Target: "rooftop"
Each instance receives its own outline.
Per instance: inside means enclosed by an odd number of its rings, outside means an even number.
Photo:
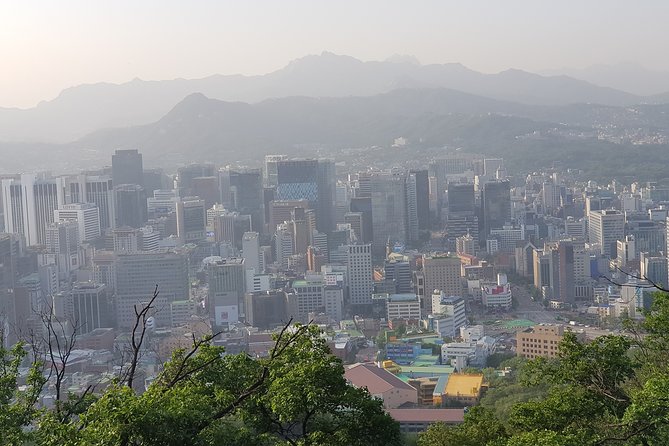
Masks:
[[[359,363],[348,367],[344,373],[346,380],[355,386],[361,388],[367,388],[371,394],[381,394],[393,389],[414,390],[416,389],[406,383],[390,372],[375,365],[370,363]]]
[[[413,408],[407,409],[388,409],[387,412],[393,419],[401,423],[430,423],[434,422],[455,423],[460,423],[464,421],[464,409],[435,409]]]
[[[414,302],[419,300],[418,296],[414,293],[399,293],[397,294],[390,294],[388,297],[388,301],[393,302]]]
[[[446,395],[461,396],[469,396],[476,397],[479,395],[481,387],[483,383],[483,374],[450,374],[445,391]]]

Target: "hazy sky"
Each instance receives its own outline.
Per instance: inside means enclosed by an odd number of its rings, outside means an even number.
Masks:
[[[367,60],[380,60],[394,54],[412,54],[423,63],[459,62],[478,71],[495,72],[513,67],[534,71],[556,68],[635,62],[653,69],[669,70],[669,2],[665,0],[620,1],[616,0],[496,0],[484,1],[464,0],[404,1],[382,0],[233,0],[113,0],[60,0],[56,1],[0,0],[0,106],[31,106],[44,99],[52,99],[64,88],[78,84],[104,81],[123,82],[136,77],[147,79],[193,78],[218,73],[262,74],[280,68],[293,59],[326,50]]]

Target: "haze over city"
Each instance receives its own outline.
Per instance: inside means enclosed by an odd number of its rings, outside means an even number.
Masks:
[[[643,446],[669,444],[669,63],[669,3],[606,1],[230,1],[120,1],[5,2],[0,4],[0,445],[227,446]]]
[[[400,1],[367,1],[313,2],[305,0],[237,2],[208,0],[188,3],[158,0],[101,2],[74,0],[61,2],[7,1],[0,4],[0,58],[3,68],[0,73],[0,107],[32,107],[40,101],[53,99],[65,88],[86,83],[108,82],[121,83],[137,78],[152,80],[204,77],[215,74],[263,74],[279,69],[294,59],[327,51],[352,56],[362,60],[383,60],[396,54],[413,56],[423,64],[460,63],[477,71],[493,73],[512,68],[536,72],[551,70],[566,72],[596,65],[636,64],[650,70],[669,71],[669,62],[664,56],[669,35],[665,20],[669,14],[669,4],[659,0],[641,2],[611,1],[587,1],[538,2],[529,0],[464,2],[431,0],[408,3]]]

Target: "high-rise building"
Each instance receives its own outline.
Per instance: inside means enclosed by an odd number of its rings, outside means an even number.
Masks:
[[[152,197],[147,198],[147,210],[149,218],[156,218],[176,212],[176,204],[179,199],[178,190],[176,189],[168,189],[164,190],[154,190]]]
[[[237,323],[244,314],[245,274],[245,263],[243,258],[228,258],[212,257],[205,260],[208,287],[207,306],[213,327],[226,328],[232,324]]]
[[[227,191],[223,189],[224,201],[230,202],[230,209],[238,212],[243,215],[251,215],[251,230],[257,232],[262,232],[264,228],[264,201],[262,181],[262,173],[260,169],[247,169],[245,170],[225,170],[220,173],[221,176],[228,176],[226,181],[229,185]]]
[[[6,232],[22,234],[25,238],[27,245],[44,244],[46,236],[46,227],[54,221],[54,212],[60,204],[64,204],[65,200],[64,194],[63,179],[48,178],[44,175],[23,174],[19,180],[13,179],[2,179],[2,201],[4,209],[4,226]]]
[[[475,210],[475,205],[474,184],[470,183],[449,183],[447,191],[448,207],[447,207],[449,215],[453,214],[468,213],[473,213]]]
[[[116,227],[129,226],[134,228],[138,228],[144,225],[148,219],[147,210],[147,203],[144,190],[142,186],[130,183],[116,186],[114,188],[116,207]]]
[[[588,216],[589,228],[589,243],[600,245],[600,253],[612,259],[616,256],[616,249],[617,241],[623,239],[624,235],[624,215],[619,211],[612,209],[606,210],[598,210],[590,211]]]
[[[336,174],[334,161],[329,159],[318,159],[318,202],[315,208],[316,214],[316,228],[318,231],[327,233],[333,229],[335,221],[334,216],[334,208],[336,200]]]
[[[649,253],[650,255],[657,256],[665,252],[666,246],[666,225],[664,221],[655,221],[648,219],[647,214],[644,214],[645,219],[638,219],[626,218],[625,227],[625,235],[633,236],[635,241],[635,255],[637,259],[641,252]]]
[[[135,307],[147,304],[153,296],[154,290],[157,284],[159,294],[154,304],[155,309],[151,316],[155,318],[157,326],[171,326],[170,303],[174,301],[183,301],[189,298],[188,264],[185,255],[173,252],[144,252],[140,253],[116,253],[114,267],[114,278],[116,297],[117,322],[121,329],[131,328],[135,320]]]
[[[274,236],[275,248],[275,261],[284,268],[288,268],[288,259],[295,253],[294,248],[294,240],[292,232],[288,224],[284,223],[277,226]]]
[[[290,221],[296,209],[301,209],[306,212],[310,205],[307,200],[275,200],[270,202],[269,206],[270,208],[270,214],[269,227],[272,232],[275,230],[278,225],[286,221]]]
[[[559,270],[558,274],[559,286],[559,293],[555,296],[560,302],[570,303],[574,302],[576,293],[575,288],[575,278],[574,274],[575,268],[575,251],[574,244],[570,241],[563,240],[558,242],[557,248],[559,259]]]
[[[285,325],[288,320],[286,313],[287,297],[285,291],[281,290],[271,290],[267,291],[250,292],[245,294],[246,322],[252,326],[264,330],[272,329],[276,327]]]
[[[196,243],[202,241],[206,238],[206,215],[205,200],[197,197],[186,197],[176,202],[177,228],[177,236],[185,243]]]
[[[375,256],[380,257],[384,255],[387,245],[396,243],[403,244],[407,241],[407,216],[406,193],[406,175],[402,173],[379,173],[373,175],[371,181],[371,192],[373,239],[373,248]]]
[[[260,243],[259,234],[256,232],[247,232],[243,234],[242,241],[242,255],[244,260],[246,270],[253,269],[255,274],[259,274],[263,273],[265,268],[260,255]]]
[[[219,187],[219,176],[206,176],[204,177],[197,177],[192,179],[190,189],[192,192],[192,196],[196,196],[204,200],[206,208],[208,208],[219,202],[221,194]]]
[[[461,271],[461,266],[459,257],[447,255],[423,255],[423,272],[425,299],[421,300],[424,304],[424,314],[428,314],[432,313],[431,301],[430,297],[435,290],[440,290],[447,296],[462,296]]]
[[[372,203],[371,196],[371,191],[369,197],[352,197],[350,203],[350,209],[351,213],[361,214],[361,231],[359,241],[363,243],[371,243],[373,239]],[[350,221],[346,221],[347,223],[351,223],[355,231],[355,225]]]
[[[75,282],[69,294],[71,300],[72,316],[73,325],[77,327],[78,334],[85,334],[99,328],[112,328],[115,324],[112,317],[112,309],[111,298],[105,285],[88,282]]]
[[[119,148],[112,157],[112,173],[113,185],[117,186],[125,184],[131,184],[143,186],[144,182],[143,175],[143,165],[142,154],[136,149],[120,150]]]
[[[79,237],[79,227],[76,221],[52,222],[46,229],[46,250],[51,255],[53,260],[48,263],[55,263],[62,278],[66,278],[69,273],[74,270],[79,268],[79,257],[78,253]]]
[[[409,262],[405,260],[389,259],[384,262],[384,274],[386,280],[392,280],[395,285],[395,292],[398,294],[404,294],[413,292],[412,275],[411,266]]]
[[[305,276],[304,280],[294,280],[291,285],[294,292],[288,295],[288,315],[293,317],[300,321],[307,322],[310,313],[318,313],[324,311],[324,294],[325,284],[323,275],[319,274],[311,274]]]
[[[374,288],[373,270],[372,263],[372,245],[368,244],[360,244],[356,245],[346,245],[345,249],[347,258],[346,263],[348,270],[349,300],[349,305],[368,305],[372,303],[372,296]]]
[[[65,178],[65,204],[82,203],[92,203],[98,208],[99,212],[100,227],[103,232],[105,229],[112,228],[115,224],[116,219],[115,208],[115,198],[112,177],[107,175],[79,175]]]
[[[540,249],[535,249],[533,253],[533,266],[534,284],[535,288],[542,290],[546,288],[550,288],[552,284],[551,281],[552,276],[551,271],[551,259],[550,252]]]
[[[187,166],[184,166],[177,169],[177,183],[179,191],[181,197],[199,196],[196,192],[195,190],[196,184],[195,178],[213,178],[215,183],[215,190],[218,191],[218,181],[216,167],[210,163],[194,163]],[[218,201],[218,199],[214,197],[214,202]],[[202,198],[206,200],[207,197],[200,196]]]
[[[263,173],[264,186],[268,187],[276,187],[278,184],[278,170],[277,163],[288,159],[287,155],[265,155],[265,163]]]
[[[640,276],[649,280],[656,284],[666,288],[668,286],[669,280],[668,261],[666,257],[654,257],[642,252],[640,255]]]
[[[237,212],[222,211],[216,214],[213,218],[213,222],[214,238],[217,243],[224,242],[229,243],[237,249],[242,249],[242,239],[244,233],[251,231],[251,215],[242,215]]]
[[[143,183],[142,185],[146,191],[150,193],[155,190],[170,189],[174,188],[174,180],[169,176],[164,173],[163,169],[159,168],[153,168],[149,169],[143,169]]]
[[[430,192],[429,187],[429,179],[428,170],[411,170],[409,174],[415,177],[416,187],[416,202],[418,222],[419,230],[429,230],[431,226],[430,222],[431,218],[430,216],[429,199]]]
[[[77,222],[79,229],[79,241],[90,241],[94,240],[100,236],[100,229],[99,210],[95,204],[89,203],[75,203],[71,204],[60,205],[54,212],[54,221],[64,221],[73,220]]]
[[[483,236],[487,239],[492,229],[499,229],[511,221],[511,210],[510,183],[507,181],[484,183],[481,201],[482,205],[481,212],[483,220]]]
[[[419,235],[418,207],[417,186],[417,179],[415,174],[409,173],[406,177],[405,183],[406,203],[406,227],[407,231],[406,236],[408,242],[413,243],[417,243]]]
[[[283,160],[277,161],[277,175],[276,198],[280,200],[307,200],[312,208],[316,211],[316,228],[321,232],[328,233],[332,225],[332,215],[335,199],[335,186],[334,163],[330,160],[323,160],[303,159],[301,160]]]

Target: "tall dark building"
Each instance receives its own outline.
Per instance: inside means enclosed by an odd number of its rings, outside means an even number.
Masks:
[[[304,199],[309,201],[311,206],[316,212],[316,226],[319,232],[329,232],[332,228],[333,219],[332,214],[335,198],[335,178],[334,163],[330,160],[323,160],[304,159],[300,160],[285,160],[277,161],[277,177],[276,200],[297,200]]]
[[[148,218],[147,203],[144,190],[141,186],[134,184],[122,184],[114,188],[116,207],[116,227],[129,226],[135,228],[139,228],[145,224]]]
[[[384,261],[384,275],[387,280],[392,280],[395,284],[396,293],[409,293],[413,292],[412,275],[411,267],[409,262],[393,259]]]
[[[449,215],[455,213],[463,213],[461,212],[473,213],[475,204],[474,191],[474,185],[470,183],[449,183],[447,191],[448,205],[448,211]]]
[[[476,213],[474,187],[473,183],[460,183],[450,182],[447,188],[447,216],[446,225],[448,250],[455,250],[457,238],[468,234],[474,238],[475,243],[479,243],[479,219]]]
[[[501,228],[510,221],[511,214],[510,183],[507,181],[494,182],[486,183],[483,188],[482,199],[482,205],[481,209],[483,222],[483,237],[481,237],[482,242],[490,233],[491,229]]]
[[[269,233],[273,232],[276,228],[269,228],[270,218],[270,204],[275,198],[276,192],[275,187],[263,187],[263,195],[264,217],[264,230]]]
[[[136,149],[119,150],[119,148],[112,157],[112,172],[113,184],[116,186],[124,184],[144,185],[143,174],[143,165],[142,154]]]
[[[352,197],[350,203],[350,212],[362,213],[362,221],[363,243],[371,243],[373,239],[372,205],[371,197]]]
[[[195,163],[177,169],[177,182],[181,198],[182,197],[193,196],[197,195],[193,189],[193,180],[202,177],[217,177],[216,167],[210,163]],[[199,197],[204,199],[206,197]]]
[[[318,161],[318,203],[316,208],[317,218],[317,229],[321,232],[327,233],[334,228],[334,207],[336,199],[336,178],[334,161],[322,159]]]
[[[173,189],[174,186],[172,178],[165,174],[162,169],[158,168],[154,168],[150,169],[145,169],[143,172],[143,186],[150,197],[152,193],[155,190]]]
[[[429,178],[427,170],[411,170],[411,173],[415,175],[416,183],[416,200],[417,206],[418,226],[420,230],[429,230],[431,226],[430,223],[429,194]]]
[[[259,169],[248,169],[244,170],[230,170],[221,174],[227,176],[226,183],[230,184],[227,193],[231,208],[241,214],[251,216],[252,231],[258,232],[262,232],[264,225],[264,198],[262,180],[262,171]]]
[[[558,279],[559,283],[557,296],[560,301],[565,302],[573,302],[575,294],[574,259],[574,244],[570,241],[563,240],[558,243],[557,253],[558,251],[559,264]]]

